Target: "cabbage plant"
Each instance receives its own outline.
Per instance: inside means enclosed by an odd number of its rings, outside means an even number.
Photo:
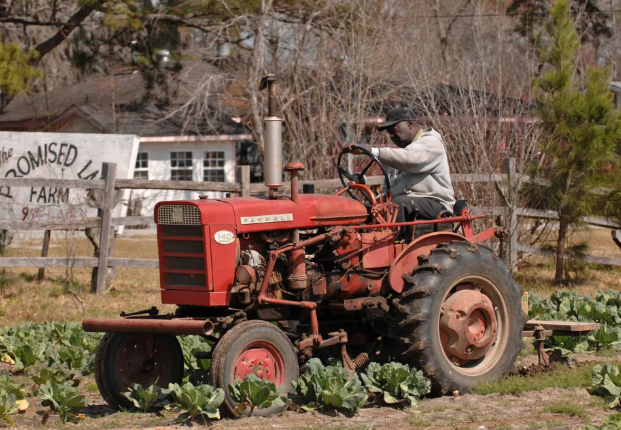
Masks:
[[[351,412],[355,412],[365,404],[368,397],[366,390],[356,374],[350,375],[347,370],[341,367],[324,366],[319,359],[313,358],[306,363],[307,371],[301,375],[298,381],[291,382],[297,394],[292,399],[305,410],[320,409],[341,409]]]
[[[220,419],[219,407],[224,400],[224,391],[220,388],[215,388],[206,384],[195,386],[189,382],[181,386],[174,383],[169,384],[169,388],[161,391],[165,394],[170,394],[173,402],[168,408],[172,409],[178,412],[185,411],[184,415],[179,417],[177,421],[190,421],[199,416],[206,416],[209,418]]]
[[[410,369],[408,365],[393,362],[382,365],[372,362],[361,376],[366,388],[371,392],[382,396],[382,400],[387,404],[408,403],[411,405],[417,404],[418,399],[429,393],[431,389],[431,383],[429,379],[424,376],[422,371],[414,369]]]

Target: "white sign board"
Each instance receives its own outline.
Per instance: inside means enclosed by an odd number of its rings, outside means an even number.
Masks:
[[[84,179],[88,180],[101,179],[103,162],[117,163],[117,178],[132,178],[140,139],[133,135],[58,133],[0,132],[0,177],[6,178]],[[29,187],[0,186],[0,220],[40,221],[65,220],[74,220],[97,216],[97,209],[87,194],[87,189],[63,189],[55,186]]]

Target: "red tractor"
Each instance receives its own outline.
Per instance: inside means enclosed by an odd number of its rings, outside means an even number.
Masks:
[[[462,200],[452,213],[439,213],[437,219],[395,223],[396,207],[390,200],[390,191],[377,199],[365,182],[365,174],[375,162],[387,177],[385,168],[370,152],[365,155],[370,160],[361,172],[350,172],[341,166],[343,155],[339,156],[339,172],[344,188],[336,195],[298,194],[298,173],[305,168],[301,163],[291,163],[284,168],[291,175],[291,195],[279,194],[282,178],[281,121],[275,114],[273,78],[265,81],[270,90],[269,116],[265,120],[265,173],[269,196],[161,202],[155,207],[162,302],[179,306],[175,314],[159,315],[156,309],[109,319],[85,319],[84,330],[106,332],[96,355],[96,380],[102,396],[112,407],[131,407],[122,393],[134,384],[166,386],[183,378],[183,357],[176,335],[198,334],[214,342],[213,351],[200,356],[211,358],[211,383],[225,391],[225,404],[234,414],[236,404],[229,394],[229,384],[251,373],[287,387],[298,377],[300,367],[312,356],[325,357],[339,355],[345,367],[354,372],[370,361],[401,361],[423,369],[438,393],[467,392],[469,388],[483,380],[502,376],[512,369],[521,348],[525,316],[522,310],[522,288],[514,281],[511,270],[489,248],[479,243],[502,233],[497,226],[474,235],[472,221],[484,217],[470,215]],[[406,240],[396,240],[396,232],[411,225],[413,232]],[[266,416],[283,408],[271,408],[257,411]]]

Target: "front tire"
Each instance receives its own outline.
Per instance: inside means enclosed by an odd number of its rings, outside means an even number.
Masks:
[[[277,389],[282,389],[284,394],[291,389],[291,381],[297,380],[299,373],[298,359],[292,344],[285,334],[274,325],[264,321],[256,321],[243,322],[224,334],[214,349],[212,357],[212,385],[223,389],[225,394],[224,403],[233,415],[239,416],[240,412],[236,410],[237,403],[231,397],[229,386],[234,384],[236,377],[242,379],[248,374],[253,373],[261,378],[265,378],[273,381]],[[284,411],[288,405],[253,410],[253,416],[270,416]]]
[[[106,333],[98,347],[95,359],[95,378],[100,393],[106,402],[114,409],[133,409],[134,405],[122,393],[127,392],[137,383],[146,388],[155,383],[162,388],[167,388],[170,383],[178,383],[182,381],[184,368],[183,359],[183,354],[178,341],[175,336],[167,335],[156,335],[141,333]]]
[[[409,276],[405,276],[406,285],[401,296],[393,301],[399,315],[396,327],[401,343],[401,356],[403,360],[422,369],[432,381],[435,391],[443,394],[455,392],[466,393],[474,386],[484,381],[501,377],[514,369],[517,356],[523,345],[522,332],[526,318],[521,307],[522,288],[515,281],[510,270],[501,260],[497,259],[489,248],[467,242],[454,242],[449,245],[443,244],[432,250],[429,256],[419,257],[419,264]]]

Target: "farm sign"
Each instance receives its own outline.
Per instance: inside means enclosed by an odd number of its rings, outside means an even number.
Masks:
[[[75,179],[92,180],[101,178],[103,162],[117,163],[117,178],[132,178],[139,141],[135,135],[126,135],[57,133],[0,132],[0,178],[16,178]],[[48,186],[0,186],[0,220],[40,221],[71,220],[97,216],[96,208],[86,189],[71,189],[58,187],[51,184]]]

